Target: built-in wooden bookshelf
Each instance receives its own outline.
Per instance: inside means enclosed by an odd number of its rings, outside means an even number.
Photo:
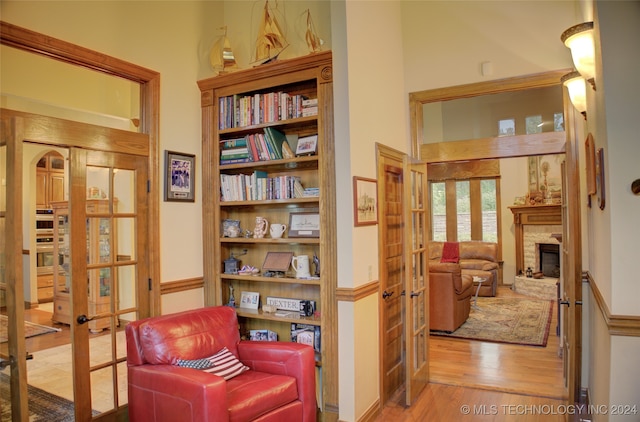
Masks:
[[[336,225],[332,62],[331,52],[323,52],[288,60],[280,60],[253,68],[221,75],[200,81],[203,130],[203,236],[205,299],[207,305],[229,305],[232,288],[240,324],[241,334],[249,338],[249,330],[269,330],[278,334],[279,341],[291,341],[292,323],[320,327],[320,346],[317,353],[319,405],[324,412],[337,412],[337,304],[335,296],[337,280]],[[310,278],[297,278],[292,266],[281,274],[263,271],[263,264],[269,252],[317,257],[320,264],[319,276],[314,276],[318,269],[311,263]],[[268,297],[307,300],[315,302],[315,312],[308,316],[289,314],[284,316],[262,309]],[[282,238],[272,238],[268,230],[262,238],[253,236],[257,216],[271,223],[285,224],[288,228]],[[260,293],[259,309],[240,308],[242,292]],[[303,227],[290,227],[291,219],[308,215],[318,226],[308,230]],[[258,274],[243,274],[232,270],[246,265],[258,268]],[[315,141],[300,150],[296,147],[300,138]],[[223,229],[230,224],[240,226],[240,234]],[[228,266],[224,264],[232,257],[240,261]]]

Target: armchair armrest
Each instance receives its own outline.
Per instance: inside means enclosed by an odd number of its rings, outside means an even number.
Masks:
[[[238,345],[239,360],[254,370],[267,373],[291,376],[296,378],[299,399],[303,404],[304,412],[303,421],[314,421],[316,412],[315,357],[314,349],[310,346],[296,343],[288,342],[246,341],[240,341]]]
[[[434,262],[432,260],[429,264],[429,273],[460,273],[461,269],[460,264],[456,263],[450,263]]]
[[[228,411],[226,381],[221,377],[199,370],[168,365],[142,365],[128,367],[129,403],[129,417],[134,421],[159,420],[171,421],[180,420],[190,420],[207,421],[228,420]]]

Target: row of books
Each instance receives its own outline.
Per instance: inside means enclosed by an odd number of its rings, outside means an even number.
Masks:
[[[281,91],[262,94],[258,93],[251,95],[234,95],[219,98],[219,129],[243,127],[313,115],[317,115],[317,98],[313,99],[298,94],[292,95]],[[315,114],[311,109],[315,107]]]
[[[300,198],[305,196],[304,189],[298,176],[286,176],[268,177],[266,172],[262,171],[256,171],[250,175],[240,174],[235,175],[223,174],[220,175],[221,187],[221,201],[228,201],[267,200],[282,199]]]
[[[264,133],[253,133],[240,138],[220,141],[220,165],[248,162],[266,161],[271,160],[282,159],[286,156],[293,158],[294,154],[289,145],[285,134],[271,127],[264,128]]]

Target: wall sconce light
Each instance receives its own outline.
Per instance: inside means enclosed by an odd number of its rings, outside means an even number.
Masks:
[[[595,46],[593,32],[594,25],[593,22],[586,22],[571,27],[562,33],[561,38],[562,42],[570,49],[575,68],[591,85],[595,91]]]
[[[561,83],[566,86],[568,91],[571,102],[576,109],[583,115],[586,121],[586,85],[585,80],[578,71],[574,71],[561,77]]]

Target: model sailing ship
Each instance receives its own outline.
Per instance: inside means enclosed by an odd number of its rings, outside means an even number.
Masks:
[[[264,64],[277,59],[279,55],[289,44],[285,38],[283,32],[274,15],[271,14],[269,10],[268,0],[266,0],[258,34],[256,41],[255,57],[254,64]]]
[[[210,63],[214,70],[221,74],[227,73],[238,68],[227,34],[227,26],[220,28],[224,30],[224,34],[216,42],[213,46],[210,55]]]
[[[324,41],[317,35],[311,16],[310,10],[307,8],[307,17],[305,39],[310,53],[313,53],[321,51],[321,47]]]

